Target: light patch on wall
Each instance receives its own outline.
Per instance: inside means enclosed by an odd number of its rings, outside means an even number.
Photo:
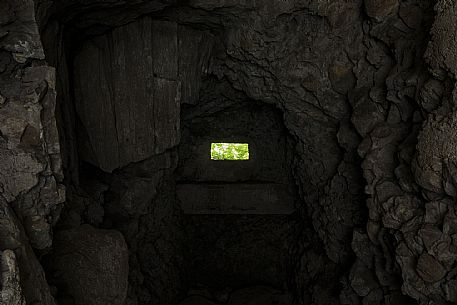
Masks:
[[[211,143],[211,160],[249,160],[249,144],[245,143]]]

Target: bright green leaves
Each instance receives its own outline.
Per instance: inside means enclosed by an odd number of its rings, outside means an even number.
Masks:
[[[243,143],[211,143],[211,160],[249,160],[249,144]]]

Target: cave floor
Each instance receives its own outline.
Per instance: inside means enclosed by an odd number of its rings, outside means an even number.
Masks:
[[[226,288],[217,290],[200,287],[194,289],[190,289],[187,297],[177,305],[218,305],[216,304],[225,305],[292,305],[291,296],[279,290],[266,286],[252,286],[247,288],[237,289]]]

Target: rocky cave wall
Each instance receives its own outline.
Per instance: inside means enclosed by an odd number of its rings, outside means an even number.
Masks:
[[[178,160],[180,103],[199,104],[202,78],[210,78],[228,100],[242,99],[272,104],[282,111],[285,126],[296,142],[292,167],[301,199],[300,218],[312,224],[301,229],[295,256],[298,260],[294,281],[297,304],[446,304],[457,302],[455,272],[455,131],[454,117],[456,5],[450,1],[400,0],[328,1],[212,1],[194,0],[183,3],[168,1],[133,2],[113,1],[2,1],[0,13],[0,78],[1,181],[0,248],[2,255],[0,301],[6,304],[38,303],[54,305],[54,297],[64,305],[71,298],[78,304],[124,304],[125,297],[129,304],[171,304],[179,299],[186,286],[178,269],[186,264],[181,253],[182,218],[174,193],[174,173]],[[61,270],[81,270],[78,277],[91,278],[87,266],[97,261],[100,272],[114,271],[98,286]],[[157,118],[157,111],[165,111],[166,130],[147,125]],[[172,26],[175,30],[154,40],[154,27]],[[41,266],[54,258],[62,260],[54,268],[46,267],[48,286]],[[75,239],[78,251],[68,258],[68,235]],[[115,86],[117,91],[95,85],[105,77]],[[88,253],[98,253],[81,266],[73,263]],[[83,81],[90,96],[78,94],[78,81]],[[144,101],[169,102],[153,110]],[[110,70],[108,64],[120,58],[127,59]],[[148,99],[158,88],[161,99]],[[112,58],[99,51],[105,48],[114,54]],[[90,40],[99,47],[88,51]],[[56,120],[59,126],[60,146],[57,137]],[[63,183],[68,191],[64,202]],[[126,280],[128,266],[129,287]]]
[[[76,42],[68,41],[71,45],[63,48],[69,60],[61,64],[67,64],[72,74],[68,76],[69,90],[75,94],[67,114],[62,111],[62,121],[68,116],[74,117],[73,135],[77,144],[69,143],[67,147],[73,147],[71,159],[79,163],[77,183],[70,185],[71,196],[58,227],[62,232],[80,230],[88,225],[98,229],[108,229],[114,232],[121,232],[128,246],[129,269],[117,270],[118,280],[129,279],[127,301],[136,304],[171,304],[179,300],[184,287],[182,236],[179,220],[179,210],[175,198],[173,173],[177,160],[176,147],[179,141],[180,103],[180,83],[178,79],[178,47],[177,24],[165,21],[156,21],[148,16],[137,21],[92,37],[84,37],[85,31],[78,33],[82,38]],[[62,269],[69,270],[65,265],[55,264],[71,245],[63,243],[55,246],[53,252],[48,255],[50,280],[62,294],[57,299],[75,298],[78,304],[86,304],[91,301],[79,299],[85,286],[84,272],[78,272],[78,280],[62,275]],[[127,296],[107,295],[106,300],[115,299],[120,305]],[[122,290],[112,287],[105,290],[107,294]],[[79,290],[65,288],[72,286],[82,287]]]
[[[0,179],[0,304],[55,304],[36,253],[52,245],[52,227],[57,221],[61,203],[65,200],[59,143],[54,113],[56,92],[55,69],[46,64],[37,24],[35,20],[34,5],[33,1],[2,1],[0,15]]]

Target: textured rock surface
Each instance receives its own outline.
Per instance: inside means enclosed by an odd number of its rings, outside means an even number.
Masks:
[[[40,264],[31,246],[37,249],[46,249],[52,245],[52,226],[56,219],[56,212],[60,203],[64,202],[64,192],[61,184],[63,177],[61,169],[59,142],[54,112],[55,104],[55,70],[43,62],[44,54],[35,17],[34,1],[5,0],[1,2],[0,19],[0,251],[1,255],[0,284],[0,304],[36,304],[51,305],[55,304]]]
[[[2,262],[2,267],[6,262],[8,265],[7,271],[2,268],[2,283],[0,291],[2,296],[11,300],[22,301],[23,298],[27,304],[39,303],[38,304],[54,305],[55,303],[45,277],[43,269],[35,254],[25,233],[23,226],[14,214],[8,203],[0,199],[0,251],[2,251],[2,259],[5,258]],[[17,280],[20,279],[20,287],[17,287]],[[10,252],[14,250],[14,255]]]
[[[2,187],[2,195],[14,208],[22,220],[34,247],[42,249],[51,246],[51,230],[52,220],[49,216],[65,198],[63,188],[60,184],[62,177],[60,166],[59,145],[55,123],[54,114],[55,93],[54,88],[54,69],[44,66],[36,67],[25,67],[21,70],[15,72],[11,71],[4,73],[0,87],[5,101],[0,107],[0,116],[2,123],[0,130],[2,138],[0,145],[0,153],[2,160],[0,164],[0,183]],[[17,69],[11,65],[10,69]]]
[[[0,270],[2,275],[1,280],[0,300],[1,304],[21,305],[25,305],[25,301],[23,297],[20,282],[20,278],[18,265],[15,254],[12,250],[6,250],[1,253],[0,258]]]
[[[95,165],[106,171],[110,171],[128,164],[146,159],[154,154],[162,153],[178,143],[180,90],[178,79],[178,43],[176,23],[153,21],[149,18],[144,18],[139,21],[116,29],[110,33],[85,43],[83,48],[75,59],[75,99],[76,111],[81,123],[78,130],[87,136],[88,144],[80,146],[82,159]]]
[[[76,229],[64,230],[59,232],[55,238],[54,252],[49,258],[49,268],[52,280],[59,291],[57,301],[64,304],[89,305],[114,304],[119,305],[125,304],[127,292],[128,269],[128,251],[127,246],[121,234],[115,231],[95,229],[87,224]]]
[[[129,277],[128,304],[176,304],[193,280],[186,277],[184,220],[175,198],[175,177],[173,173],[179,161],[176,147],[180,142],[180,116],[186,122],[186,112],[209,118],[239,102],[271,104],[282,112],[282,121],[293,139],[292,156],[286,163],[298,188],[297,231],[292,234],[294,247],[289,247],[291,272],[287,282],[297,304],[442,304],[456,302],[456,215],[455,98],[457,5],[452,1],[439,0],[263,1],[97,1],[37,1],[36,13],[32,2],[7,1],[0,15],[0,188],[6,207],[17,215],[11,235],[1,235],[0,241],[9,244],[0,250],[15,249],[24,296],[36,295],[37,288],[25,285],[22,268],[41,268],[27,241],[36,249],[48,249],[52,243],[51,229],[59,213],[57,207],[63,198],[59,148],[53,114],[55,89],[59,94],[57,106],[66,181],[70,191],[58,230],[74,230],[84,223],[121,231],[129,248]],[[44,62],[34,15],[38,16],[47,59],[57,70],[56,86],[52,70]],[[39,270],[38,287],[48,296],[47,286]],[[14,245],[17,239],[26,252],[19,254]]]
[[[38,248],[45,248],[51,245],[50,226],[48,216],[64,198],[63,189],[60,183],[63,179],[60,164],[60,155],[59,142],[54,114],[55,102],[55,73],[54,69],[37,60],[44,57],[34,13],[33,1],[20,2],[14,1],[4,1],[7,9],[2,11],[0,17],[0,23],[7,25],[2,27],[2,41],[0,45],[1,52],[0,87],[1,102],[0,107],[0,133],[1,137],[0,148],[0,181],[2,197],[12,204],[19,216],[25,220],[24,225],[34,246]]]

